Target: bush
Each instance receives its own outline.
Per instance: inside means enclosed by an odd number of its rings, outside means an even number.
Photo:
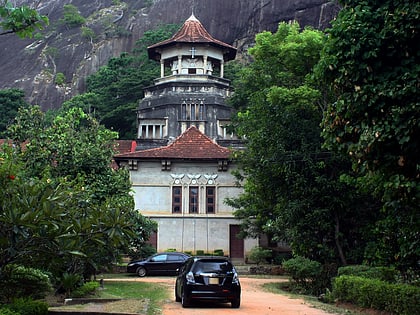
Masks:
[[[361,307],[373,308],[377,310],[381,310],[389,312],[393,314],[409,315],[416,314],[420,314],[420,304],[417,303],[420,301],[420,287],[403,284],[394,284],[376,279],[371,279],[354,276],[343,275],[334,279],[332,295],[337,299],[355,304]]]
[[[275,253],[273,259],[273,263],[276,265],[282,265],[284,261],[285,261],[292,258],[292,256],[289,252],[285,252],[283,253]]]
[[[77,7],[71,4],[67,4],[63,6],[63,17],[61,20],[64,24],[69,26],[70,27],[76,27],[81,25],[85,23],[85,19],[80,13]]]
[[[214,256],[224,256],[224,252],[223,249],[215,249],[214,252]]]
[[[99,287],[99,283],[95,281],[91,281],[84,283],[82,286],[76,289],[71,293],[71,297],[78,298],[85,297],[91,295],[93,295],[98,287]]]
[[[352,266],[339,267],[338,272],[338,276],[344,275],[359,276],[365,278],[382,280],[387,282],[394,283],[399,273],[394,268],[388,267],[374,267],[363,265],[354,265]]]
[[[14,298],[18,298],[25,297],[35,299],[43,299],[52,289],[52,287],[49,276],[40,270],[32,268],[11,264],[4,267],[0,275],[0,300],[4,302],[9,302]]]
[[[252,248],[249,255],[249,259],[254,262],[258,265],[262,263],[267,263],[267,259],[272,257],[272,250],[268,249],[265,249],[261,247],[255,246],[257,247]]]
[[[13,312],[11,313],[4,313],[10,315],[14,314],[25,315],[47,315],[48,313],[48,305],[46,302],[42,301],[36,301],[29,298],[17,298],[19,299],[14,299],[12,303],[7,305],[6,308]],[[1,310],[0,313],[1,315]]]
[[[65,292],[67,297],[75,290],[79,287],[81,287],[82,280],[82,276],[78,274],[74,274],[64,273],[62,278],[61,281],[61,285]]]
[[[305,293],[318,294],[320,289],[318,284],[319,278],[322,272],[322,267],[320,263],[300,256],[298,256],[284,262],[282,266],[285,270],[290,276],[295,283],[298,289],[304,289]]]
[[[1,307],[0,308],[0,315],[21,315],[18,313],[13,311],[8,308],[6,307],[8,306],[3,306]]]

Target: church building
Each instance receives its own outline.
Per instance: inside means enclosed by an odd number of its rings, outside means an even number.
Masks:
[[[243,142],[227,131],[226,127],[230,122],[232,108],[226,104],[226,100],[233,92],[229,80],[224,78],[224,67],[226,62],[235,59],[236,49],[232,46],[216,39],[211,36],[193,14],[172,38],[148,47],[149,58],[160,61],[160,77],[155,80],[153,85],[146,88],[144,98],[140,101],[137,113],[138,123],[137,141],[130,152],[116,155],[115,160],[120,167],[129,168],[136,207],[143,214],[158,223],[158,229],[151,241],[158,251],[173,250],[196,253],[212,253],[220,251],[238,261],[243,261],[250,250],[259,243],[257,239],[241,239],[237,237],[240,222],[233,215],[234,210],[225,203],[226,198],[236,197],[242,192],[242,188],[238,187],[232,172],[236,167],[235,162],[232,158],[233,151],[243,149]]]

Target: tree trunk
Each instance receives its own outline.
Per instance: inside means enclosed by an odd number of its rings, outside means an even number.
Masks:
[[[340,224],[339,220],[338,215],[337,213],[334,214],[335,222],[335,234],[334,236],[335,242],[338,252],[342,265],[347,265],[347,262],[342,249],[339,237],[340,231]]]

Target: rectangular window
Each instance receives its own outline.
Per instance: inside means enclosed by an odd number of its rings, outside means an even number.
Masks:
[[[180,186],[174,186],[172,189],[172,212],[175,213],[181,213],[182,211],[182,187]]]
[[[193,186],[195,187],[190,187],[189,192],[189,213],[198,213],[199,198],[198,194],[199,190],[198,187],[197,187]]]
[[[207,187],[206,190],[206,209],[207,213],[215,213],[215,187]]]

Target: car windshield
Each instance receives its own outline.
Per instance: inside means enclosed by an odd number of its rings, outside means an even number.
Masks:
[[[232,264],[226,261],[199,261],[195,264],[193,272],[197,274],[198,273],[225,273],[231,271],[232,271],[233,267]]]

